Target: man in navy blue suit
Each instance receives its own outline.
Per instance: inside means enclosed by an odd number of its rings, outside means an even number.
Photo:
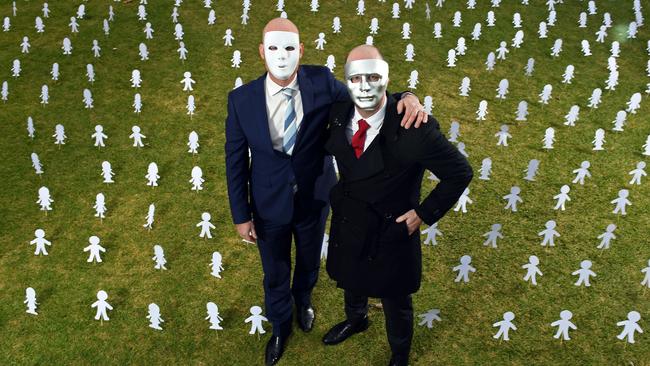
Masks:
[[[225,145],[227,184],[231,213],[239,235],[245,240],[257,243],[263,267],[266,314],[273,326],[273,335],[266,346],[265,361],[267,365],[275,364],[282,355],[286,341],[291,333],[293,306],[295,302],[299,327],[306,332],[312,329],[315,314],[311,302],[311,294],[318,277],[322,240],[329,208],[328,199],[329,190],[336,182],[331,156],[326,156],[324,147],[329,109],[333,103],[349,100],[348,90],[344,84],[336,80],[328,69],[322,66],[298,65],[304,49],[296,26],[288,19],[277,18],[270,21],[263,30],[263,42],[258,49],[268,72],[259,78],[230,92],[228,98],[228,115],[226,119],[226,141]],[[396,94],[398,114],[405,109],[403,126],[426,121],[427,116],[415,95],[408,93]],[[296,262],[291,286],[291,244],[293,238],[296,246]]]

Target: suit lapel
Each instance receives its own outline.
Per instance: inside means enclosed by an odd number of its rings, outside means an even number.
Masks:
[[[255,130],[259,131],[260,137],[264,142],[264,145],[267,150],[271,152],[273,151],[273,147],[270,135],[270,131],[268,123],[268,117],[266,103],[265,83],[266,73],[263,76],[255,80],[251,86],[253,95],[249,102],[250,106],[249,112],[253,114],[251,119],[257,124]]]
[[[299,121],[300,123],[293,152],[298,151],[300,143],[306,133],[306,130],[312,127],[309,121],[308,114],[313,110],[314,102],[313,86],[311,81],[305,74],[301,66],[297,75],[302,103],[303,115],[302,121]]]

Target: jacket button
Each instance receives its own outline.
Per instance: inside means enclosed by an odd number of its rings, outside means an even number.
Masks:
[[[374,259],[370,256],[368,256],[368,261],[372,261]]]
[[[383,216],[387,219],[392,219],[393,217],[393,215],[389,213],[387,213]]]

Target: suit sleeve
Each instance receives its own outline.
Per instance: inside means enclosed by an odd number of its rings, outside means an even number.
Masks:
[[[225,151],[227,187],[230,206],[232,217],[235,224],[243,223],[251,220],[251,210],[248,193],[248,186],[250,174],[249,164],[248,143],[240,125],[232,100],[232,95],[228,96],[228,114],[226,118],[226,125],[225,132],[226,136]]]
[[[446,213],[457,201],[473,177],[473,170],[468,161],[446,137],[441,133],[439,123],[430,116],[430,121],[424,128],[421,134],[419,134],[420,140],[417,151],[417,160],[422,166],[435,174],[441,180],[415,210],[419,217],[430,226],[443,217]]]

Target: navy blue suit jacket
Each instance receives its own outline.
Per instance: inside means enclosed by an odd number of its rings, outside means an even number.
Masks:
[[[291,156],[273,149],[269,130],[265,96],[265,75],[230,92],[228,96],[228,114],[226,120],[226,141],[225,146],[227,185],[231,214],[235,224],[247,222],[253,217],[272,223],[285,224],[290,222],[294,213],[294,202],[300,210],[321,210],[326,204],[328,192],[336,181],[330,155],[326,157],[324,146],[329,112],[332,103],[349,100],[349,95],[346,86],[335,79],[329,69],[321,66],[301,65],[297,74],[303,107],[303,117]]]

